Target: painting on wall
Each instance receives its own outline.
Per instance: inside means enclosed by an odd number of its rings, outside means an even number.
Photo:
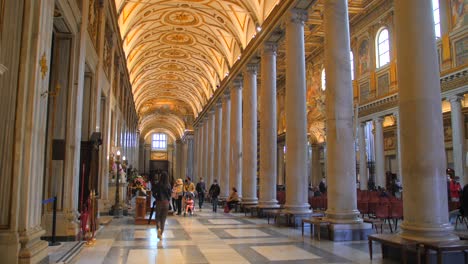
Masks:
[[[468,37],[464,37],[464,38],[459,40],[455,42],[455,47],[456,61],[456,65],[459,66],[463,65],[468,64]]]
[[[452,29],[457,29],[463,26],[468,25],[468,0],[451,0],[451,15]]]
[[[370,62],[369,47],[369,43],[368,39],[364,39],[366,40],[361,41],[358,51],[359,61],[359,72],[361,76],[369,71]]]
[[[378,77],[378,95],[381,96],[385,95],[389,93],[389,77],[388,73],[387,73]]]
[[[360,100],[363,101],[368,99],[369,95],[369,82],[366,82],[364,83],[359,86],[360,96]]]

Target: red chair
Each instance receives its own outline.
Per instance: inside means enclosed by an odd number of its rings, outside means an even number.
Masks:
[[[398,222],[399,219],[403,219],[403,205],[402,201],[396,201],[390,203],[390,218],[394,220],[395,224],[395,231],[397,230]]]
[[[368,201],[358,201],[357,203],[357,207],[363,217],[365,216],[363,215],[369,214],[369,205]]]
[[[390,207],[388,203],[381,203],[383,204],[378,204],[377,208],[376,206],[375,217],[379,219],[381,219],[385,224],[385,220],[387,220],[391,233],[393,233],[392,224],[391,226],[390,217]]]

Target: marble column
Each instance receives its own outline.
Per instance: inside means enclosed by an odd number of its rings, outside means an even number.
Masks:
[[[208,118],[205,116],[203,119],[203,131],[202,135],[203,139],[202,138],[203,143],[202,155],[202,173],[201,177],[203,177],[204,181],[207,182],[208,176],[207,178],[208,168],[208,159],[207,161],[208,155]]]
[[[279,144],[277,148],[277,185],[284,185],[285,183],[285,172],[284,153],[284,145],[280,144]]]
[[[222,174],[222,144],[223,139],[222,134],[222,104],[221,100],[216,101],[215,110],[215,129],[214,134],[215,132],[214,149],[214,169],[213,182],[216,178],[219,184],[220,179],[220,175]]]
[[[360,185],[360,190],[367,190],[368,188],[368,181],[367,160],[366,144],[365,139],[365,128],[366,124],[364,123],[360,123],[359,126],[358,130],[359,156],[359,163]]]
[[[258,204],[257,191],[257,70],[258,66],[255,64],[248,64],[243,74],[244,76],[244,86],[242,91],[243,105],[243,111],[242,140],[243,138],[242,147],[242,179],[243,201],[244,204]]]
[[[193,172],[193,177],[194,179],[198,179],[199,178],[198,169],[198,164],[199,160],[198,158],[199,140],[199,129],[198,125],[194,127],[193,149],[193,156],[192,160]]]
[[[207,132],[208,138],[207,142],[208,146],[208,158],[207,156],[208,164],[208,170],[207,174],[206,185],[210,186],[212,184],[214,176],[214,145],[214,134],[215,116],[215,112],[214,110],[210,110],[208,120],[208,134]]]
[[[203,122],[201,119],[200,122],[198,124],[198,137],[197,164],[197,178],[204,177],[203,174],[202,168],[203,158]]]
[[[182,174],[185,178],[186,174],[188,177],[188,142],[187,135],[185,135],[183,140],[181,144],[182,144],[182,157],[181,176]]]
[[[288,11],[285,23],[286,39],[286,80],[285,103],[286,135],[286,198],[285,211],[293,213],[309,213],[308,192],[307,165],[307,131],[306,108],[306,88],[304,34],[304,23],[307,18],[306,10],[292,9]]]
[[[220,198],[225,198],[229,196],[230,192],[229,178],[230,164],[230,154],[229,156],[231,146],[229,141],[230,137],[231,128],[230,127],[231,105],[229,91],[226,91],[223,96],[222,105],[222,134],[221,147],[222,149],[221,154],[222,164],[221,168],[220,181],[219,185],[221,190],[220,194]]]
[[[193,180],[194,178],[194,136],[192,133],[188,135],[187,142],[188,150],[187,155],[187,173]]]
[[[353,224],[362,222],[357,209],[355,157],[355,139],[353,129],[353,93],[351,76],[349,24],[347,0],[328,0],[324,4],[325,59],[326,81],[327,85],[326,94],[326,119],[327,135],[326,166],[328,186],[328,208],[326,212],[326,217],[332,224],[332,240],[352,240],[355,236],[347,237],[345,231],[338,228],[342,224]],[[344,225],[344,229],[354,229],[357,227],[351,227]],[[340,230],[344,236],[340,238]]]
[[[239,197],[242,197],[242,80],[239,76],[232,85],[231,90],[231,117],[230,121],[231,125],[230,144],[230,153],[229,188],[235,187],[237,189]]]
[[[397,112],[393,114],[396,120],[397,126],[397,154],[398,172],[398,178],[400,179],[400,183],[403,176],[402,172],[401,157],[401,135],[400,122],[399,113]]]
[[[277,45],[273,42],[266,42],[263,46],[261,57],[261,82],[259,111],[260,117],[260,145],[259,198],[259,208],[280,207],[276,198],[276,186],[277,174],[276,170],[277,130],[277,124],[276,119],[277,115],[276,96],[276,55]]]
[[[320,147],[318,144],[314,143],[311,146],[312,150],[311,161],[311,182],[314,187],[318,187],[319,184],[321,180],[321,173],[320,154]]]
[[[464,184],[468,183],[468,179],[466,178],[465,167],[465,159],[466,155],[465,148],[465,120],[464,115],[462,111],[461,101],[463,100],[463,96],[452,96],[448,98],[451,106],[451,116],[452,138],[453,153],[454,167],[455,175],[460,177],[461,186],[464,186]]]
[[[401,129],[401,148],[402,159],[404,210],[404,219],[401,225],[400,237],[422,241],[431,241],[454,240],[459,238],[450,233],[453,229],[449,221],[448,212],[445,147],[444,142],[443,123],[441,109],[440,77],[433,24],[433,10],[427,0],[395,0],[395,7],[396,39],[399,94],[399,109]]]
[[[176,158],[175,166],[177,178],[179,178],[184,179],[183,174],[183,167],[182,163],[183,151],[183,144],[181,140],[179,139],[177,139],[175,148]]]
[[[384,117],[379,117],[374,120],[375,134],[375,185],[376,187],[380,186],[386,189],[385,168],[384,144],[383,126]]]

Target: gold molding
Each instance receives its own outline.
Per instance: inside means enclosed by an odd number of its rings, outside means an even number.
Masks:
[[[42,80],[44,80],[47,74],[48,70],[48,63],[46,55],[46,53],[44,52],[39,62],[42,78]]]

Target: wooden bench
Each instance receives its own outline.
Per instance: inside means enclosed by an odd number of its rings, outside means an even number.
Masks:
[[[437,255],[437,263],[442,264],[442,259],[443,253],[454,252],[463,252],[464,256],[464,264],[468,263],[468,240],[459,240],[457,241],[432,242],[420,242],[420,246],[424,248],[426,261],[425,263],[430,263],[430,250],[436,251]]]
[[[257,211],[258,214],[258,205],[252,204],[242,204],[241,206],[243,211],[244,211],[245,216],[247,216],[247,214],[249,211],[251,215],[253,218],[253,212],[256,211]]]
[[[313,217],[311,218],[302,218],[302,236],[304,236],[304,227],[305,223],[309,223],[310,224],[311,232],[311,238],[313,238],[315,234],[315,228],[313,227],[317,226],[319,230],[318,231],[318,240],[320,240],[320,226],[324,225],[327,226],[328,234],[329,237],[330,235],[330,223],[331,222],[327,221],[321,217]]]
[[[271,216],[274,220],[275,225],[277,222],[278,217],[282,216],[286,216],[288,220],[289,219],[288,214],[282,209],[270,209],[265,211],[265,216],[266,214],[268,225]]]
[[[393,247],[398,248],[401,250],[402,263],[407,264],[407,250],[410,248],[414,248],[417,254],[418,264],[420,263],[420,251],[419,242],[417,241],[405,239],[398,235],[390,234],[373,234],[368,236],[369,250],[370,258],[372,261],[373,254],[372,241],[376,241],[381,244],[382,252],[382,258],[385,258],[384,245],[389,245]]]
[[[376,232],[377,233],[378,233],[378,229],[377,225],[381,224],[380,225],[381,233],[383,233],[383,221],[381,219],[375,218],[364,218],[363,221],[365,223],[370,223],[372,224],[372,228],[375,228]]]

